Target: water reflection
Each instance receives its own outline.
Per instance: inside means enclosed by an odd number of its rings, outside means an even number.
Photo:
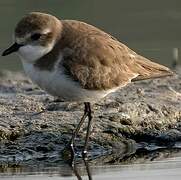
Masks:
[[[169,168],[171,171],[169,172],[171,176],[174,175],[176,179],[179,179],[181,173],[176,169],[180,167],[181,162],[178,157],[180,157],[180,152],[181,154],[180,148],[168,149],[153,150],[149,150],[142,148],[134,152],[132,151],[126,153],[122,153],[118,152],[117,153],[108,155],[93,159],[77,159],[75,158],[70,165],[70,167],[75,176],[78,180],[82,180],[86,178],[90,180],[97,179],[108,179],[112,178],[116,180],[118,179],[127,178],[131,180],[140,179],[138,180],[144,179],[144,176],[151,180],[154,176],[155,180],[160,178],[167,179],[165,175]],[[174,156],[178,156],[177,159],[173,158]],[[94,176],[93,178],[92,172],[94,172]],[[158,176],[155,177],[155,172]],[[164,159],[164,162],[160,161]],[[103,163],[100,167],[100,163]],[[101,173],[101,175],[98,174]],[[174,163],[174,168],[173,166]],[[101,172],[100,170],[101,167]]]
[[[93,180],[91,170],[90,169],[88,160],[84,159],[83,160],[85,167],[88,179],[91,180]],[[78,163],[77,165],[75,161],[72,165],[72,169],[74,173],[78,180],[82,180],[82,178],[78,168]]]
[[[122,155],[118,153],[99,157],[94,159],[86,159],[78,158],[71,164],[64,163],[62,162],[54,164],[49,164],[49,166],[44,166],[46,163],[38,162],[31,165],[25,165],[29,163],[25,163],[24,165],[12,165],[0,166],[0,179],[2,178],[6,180],[14,179],[15,180],[23,179],[26,180],[36,180],[43,179],[48,180],[50,176],[52,180],[79,179],[77,180],[88,179],[90,180],[95,179],[111,179],[111,177],[115,180],[127,177],[132,180],[133,179],[143,179],[144,176],[149,176],[148,180],[151,180],[154,172],[158,173],[158,171],[162,173],[162,175],[157,176],[161,178],[163,177],[163,169],[166,173],[169,169],[169,173],[173,175],[175,173],[180,173],[181,161],[181,153],[180,149],[170,150],[148,151],[141,149],[143,150],[138,151],[133,154]],[[178,158],[172,158],[176,156]],[[163,159],[165,161],[159,161]]]

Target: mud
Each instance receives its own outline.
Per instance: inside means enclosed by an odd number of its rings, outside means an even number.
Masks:
[[[118,151],[123,154],[132,154],[141,149],[152,150],[166,148],[180,148],[181,134],[181,68],[177,68],[176,73],[173,77],[168,77],[159,79],[143,81],[133,83],[102,100],[94,105],[94,126],[92,130],[90,141],[90,153],[92,158],[112,153]],[[71,135],[83,113],[83,104],[77,103],[69,103],[58,100],[47,94],[35,85],[22,73],[2,72],[0,78],[0,165],[14,165],[50,163],[57,163],[62,161],[61,153],[70,139]],[[76,149],[79,155],[85,139],[85,132],[87,123],[85,123],[76,141]]]

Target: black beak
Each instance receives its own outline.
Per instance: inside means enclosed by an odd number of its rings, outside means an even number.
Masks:
[[[18,51],[18,50],[22,45],[19,44],[15,42],[14,44],[7,49],[2,53],[2,56],[5,56],[17,51]]]

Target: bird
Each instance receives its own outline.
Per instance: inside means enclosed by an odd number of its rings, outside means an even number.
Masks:
[[[77,102],[84,103],[84,113],[72,135],[69,145],[72,150],[73,154],[75,154],[74,150],[75,144],[75,139],[80,129],[86,118],[88,118],[88,122],[84,146],[82,152],[83,157],[87,155],[89,138],[93,120],[92,109],[92,105],[109,94],[114,92],[124,87],[130,83],[136,81],[154,78],[158,78],[173,75],[173,72],[168,68],[152,61],[138,54],[122,43],[117,39],[111,35],[96,27],[87,23],[75,20],[62,20],[50,14],[39,12],[30,12],[20,19],[15,28],[13,35],[14,43],[2,53],[2,57],[8,55],[14,52],[17,52],[21,60],[25,72],[35,84],[53,96],[61,98],[69,102]]]

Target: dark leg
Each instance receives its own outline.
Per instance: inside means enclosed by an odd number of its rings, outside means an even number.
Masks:
[[[85,120],[88,115],[88,107],[87,103],[84,103],[85,107],[84,110],[84,114],[81,119],[78,125],[77,126],[75,131],[72,136],[71,140],[69,144],[69,147],[71,151],[71,157],[72,161],[73,161],[75,153],[74,148],[75,141],[75,137],[76,137],[81,127]]]
[[[89,102],[85,103],[85,104],[87,107],[87,111],[88,115],[87,113],[88,119],[88,124],[86,136],[85,142],[83,150],[83,156],[84,158],[87,153],[88,143],[91,130],[92,120],[92,115],[91,106]]]
[[[74,145],[75,138],[77,135],[81,127],[85,120],[88,115],[88,108],[86,103],[84,103],[85,107],[84,110],[84,114],[81,119],[79,123],[76,128],[75,132],[73,134],[71,139],[71,143],[70,144]]]

